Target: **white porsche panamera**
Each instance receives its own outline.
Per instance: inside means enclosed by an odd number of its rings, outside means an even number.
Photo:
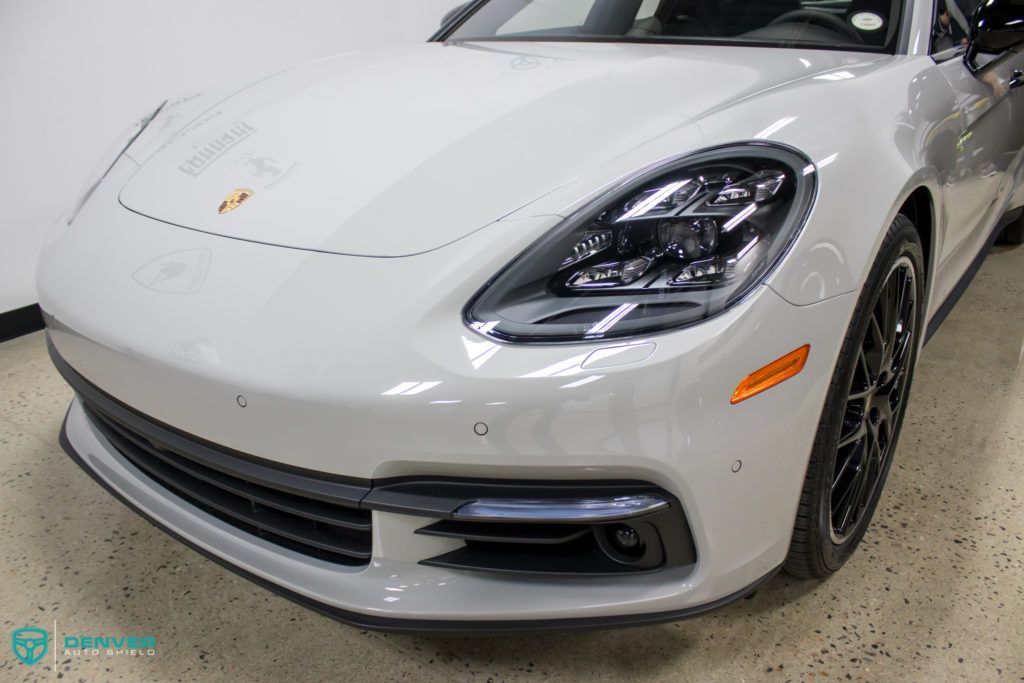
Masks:
[[[61,444],[87,473],[143,516],[200,552],[275,591],[343,620],[371,628],[463,631],[567,628],[657,622],[697,614],[748,594],[779,570],[821,578],[841,568],[865,534],[893,459],[918,351],[944,318],[999,233],[1020,242],[1024,135],[1024,1],[988,0],[966,24],[930,0],[477,0],[455,10],[431,42],[410,48],[341,55],[288,69],[249,86],[168,100],[117,140],[71,211],[51,233],[40,260],[38,286],[54,363],[75,390]]]

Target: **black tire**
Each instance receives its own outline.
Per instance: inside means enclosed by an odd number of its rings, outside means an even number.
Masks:
[[[1004,228],[1000,239],[1005,243],[1013,245],[1017,245],[1024,244],[1024,215],[1012,223]]]
[[[833,373],[806,474],[785,570],[793,576],[823,578],[835,572],[848,560],[863,537],[873,515],[890,468],[904,416],[923,327],[925,264],[920,238],[910,219],[899,214],[889,229],[857,303]],[[892,360],[887,360],[890,320],[892,329]]]

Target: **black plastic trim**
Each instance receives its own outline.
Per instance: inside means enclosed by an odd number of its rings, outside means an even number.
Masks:
[[[927,344],[937,332],[969,286],[980,269],[989,252],[1001,234],[1004,228],[1020,216],[1020,209],[1015,209],[1010,211],[1001,218],[982,248],[975,257],[968,268],[929,321],[926,332],[924,343]]]
[[[797,44],[788,42],[751,40],[743,41],[724,39],[695,38],[685,37],[654,39],[649,37],[627,36],[512,36],[506,37],[493,36],[489,37],[456,39],[440,39],[431,42],[442,42],[447,45],[457,46],[490,43],[508,44],[513,43],[606,43],[669,45],[691,47],[726,47],[807,50],[858,53],[859,54],[890,55],[896,54],[896,45],[891,49],[880,48],[876,49],[868,46],[817,44],[813,43]]]
[[[64,420],[58,442],[70,458],[107,492],[156,527],[203,556],[238,575],[282,597],[335,620],[360,628],[381,631],[408,633],[435,633],[469,635],[493,635],[532,632],[583,630],[639,626],[670,622],[698,616],[725,606],[752,594],[774,577],[782,568],[781,564],[751,584],[732,594],[704,604],[678,610],[660,612],[610,616],[531,620],[441,620],[382,617],[346,610],[320,602],[290,590],[238,567],[229,561],[199,546],[153,518],[121,494],[87,465],[71,444],[67,434],[67,418]]]
[[[446,37],[463,24],[466,19],[474,13],[481,6],[490,0],[473,0],[467,2],[445,22],[441,26],[428,40],[428,42],[443,42]]]
[[[582,547],[577,553],[567,553],[557,546],[543,545],[537,547],[547,552],[541,553],[533,552],[528,554],[519,547],[507,544],[496,544],[485,552],[468,546],[419,562],[423,565],[460,570],[470,570],[502,575],[520,575],[526,577],[546,576],[571,579],[583,577],[623,577],[657,571],[662,567],[633,567],[614,563],[600,553],[596,547],[588,548]],[[537,566],[542,563],[547,567],[546,571],[538,573]],[[490,567],[481,563],[482,556],[489,561]]]
[[[160,451],[148,446],[116,424],[110,422],[85,406],[86,411],[92,421],[127,459],[134,463],[138,459],[130,454],[135,448],[149,456],[150,462],[136,467],[162,479],[161,472],[167,472],[169,486],[177,488],[174,481],[184,474],[239,497],[248,499],[260,505],[296,516],[352,530],[370,532],[372,527],[368,516],[360,518],[358,508],[328,505],[316,500],[253,484],[210,468],[168,451]],[[203,497],[197,492],[190,495],[197,498]]]
[[[34,304],[0,314],[0,342],[2,342],[41,330],[45,327],[40,307]]]
[[[626,575],[694,565],[697,555],[690,528],[677,501],[673,500],[667,508],[641,515],[623,522],[575,522],[557,523],[536,521],[523,523],[494,521],[442,521],[417,530],[419,534],[444,536],[465,541],[465,546],[422,560],[420,564],[470,571],[501,574],[511,573],[539,577],[563,578],[569,576]],[[628,555],[612,542],[610,534],[622,526],[630,527],[639,537],[641,544]]]
[[[102,430],[105,436],[123,457],[142,473],[189,502],[194,501],[230,519],[292,541],[330,552],[368,561],[371,556],[370,534],[371,530],[369,523],[362,529],[366,538],[348,536],[327,530],[307,529],[299,525],[290,517],[306,515],[293,514],[283,517],[281,507],[254,507],[236,497],[218,496],[219,486],[198,489],[191,485],[194,475],[167,463],[163,458],[153,458],[148,462],[138,457],[124,433]]]

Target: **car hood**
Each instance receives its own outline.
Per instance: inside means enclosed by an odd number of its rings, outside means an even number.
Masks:
[[[125,208],[164,222],[229,237],[295,248],[389,258],[420,253],[444,246],[511,213],[594,168],[658,136],[709,114],[726,115],[729,106],[763,91],[841,66],[843,54],[814,51],[812,64],[804,51],[752,48],[587,43],[431,43],[386,52],[340,55],[284,71],[240,90],[199,112],[166,110],[151,124],[168,136],[130,155],[142,165],[119,194]],[[243,203],[225,201],[244,192]],[[756,131],[760,122],[744,122]]]

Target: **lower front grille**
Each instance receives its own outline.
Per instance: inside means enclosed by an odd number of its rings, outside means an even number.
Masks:
[[[329,561],[349,565],[366,565],[371,555],[371,512],[304,497],[258,484],[201,464],[150,439],[86,402],[85,408],[93,424],[122,456],[148,476],[197,507],[237,527],[295,551]]]

